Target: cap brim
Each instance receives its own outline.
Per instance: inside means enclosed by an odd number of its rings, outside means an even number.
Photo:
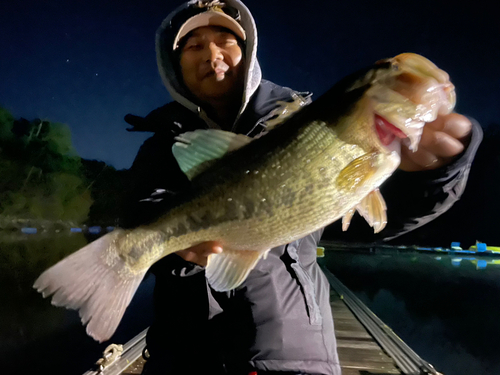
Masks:
[[[174,51],[178,46],[179,41],[185,36],[196,28],[210,26],[218,26],[226,28],[233,32],[244,41],[246,40],[246,33],[239,23],[235,20],[222,12],[214,11],[208,11],[189,18],[181,27],[178,32],[173,44]]]

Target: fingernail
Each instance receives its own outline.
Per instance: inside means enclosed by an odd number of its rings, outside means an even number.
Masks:
[[[215,246],[213,249],[215,253],[222,253],[223,251],[222,247],[218,246]]]
[[[425,165],[425,167],[429,167],[433,165],[438,162],[438,161],[437,157],[436,159],[434,159],[429,163]]]

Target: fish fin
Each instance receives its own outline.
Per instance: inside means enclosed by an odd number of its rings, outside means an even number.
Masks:
[[[372,177],[377,169],[375,161],[378,159],[378,152],[372,152],[363,155],[350,162],[344,169],[342,169],[337,177],[336,182],[340,189],[352,191],[363,185],[365,181]]]
[[[249,273],[255,266],[260,258],[268,252],[249,250],[234,250],[224,247],[224,251],[219,254],[210,254],[206,270],[206,276],[211,287],[217,291],[228,291],[237,287],[245,280]]]
[[[213,164],[214,161],[221,158],[228,153],[236,150],[251,142],[253,138],[240,134],[214,129],[201,129],[191,132],[187,132],[175,137],[176,142],[172,147],[172,151],[181,169],[190,180]]]
[[[356,208],[351,208],[350,210],[346,212],[342,219],[342,229],[343,231],[347,231],[350,225],[351,220],[356,210],[354,209]]]
[[[107,341],[115,331],[125,311],[144,276],[146,271],[134,275],[123,272],[126,268],[124,260],[118,256],[110,256],[108,249],[113,245],[118,236],[123,235],[125,231],[118,229],[96,240],[62,260],[41,274],[32,286],[45,297],[54,294],[51,301],[52,305],[78,310],[83,325],[88,323],[86,330],[89,335],[99,342]]]
[[[386,212],[387,208],[384,200],[379,190],[380,189],[375,189],[366,196],[356,207],[357,210],[363,218],[367,221],[370,226],[374,228],[374,232],[377,233],[384,229],[387,223],[387,219]]]
[[[263,259],[267,259],[267,257],[271,249],[269,249],[265,251],[262,256]]]
[[[268,131],[283,123],[292,115],[303,107],[311,103],[310,96],[303,96],[296,93],[292,93],[292,102],[284,101],[277,101],[276,103],[278,106],[270,112],[270,114],[266,117],[265,124]]]

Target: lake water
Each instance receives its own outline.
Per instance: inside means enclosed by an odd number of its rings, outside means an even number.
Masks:
[[[8,235],[0,235],[0,288],[3,302],[0,309],[0,353],[2,373],[22,374],[47,373],[54,374],[76,375],[84,373],[102,356],[102,352],[109,343],[99,344],[87,336],[76,311],[53,307],[49,299],[45,299],[32,288],[34,281],[44,270],[64,257],[88,243],[87,238],[80,232],[66,235],[48,236],[42,234],[30,235],[14,234]],[[110,342],[123,344],[129,339],[150,325],[152,318],[152,290],[155,278],[151,275],[144,280],[126,312],[121,324]]]
[[[439,371],[447,375],[500,375],[500,358],[498,341],[500,337],[500,265],[490,258],[475,259],[464,257],[421,254],[374,254],[332,251],[326,251],[326,256],[321,261],[380,318],[421,357],[431,363]]]
[[[327,250],[323,263],[418,354],[446,375],[495,375],[500,373],[497,339],[500,335],[500,265],[478,263],[474,260],[459,260],[455,257],[420,254],[365,254]],[[88,239],[81,233],[54,236],[34,235],[0,235],[0,289],[3,299],[0,310],[0,351],[2,370],[15,374],[43,373],[60,374],[81,374],[91,367],[109,343],[99,344],[87,336],[76,312],[51,306],[50,302],[32,289],[32,284],[41,272],[61,258],[86,244]],[[154,277],[146,277],[111,342],[124,343],[149,325],[152,319],[151,301]]]

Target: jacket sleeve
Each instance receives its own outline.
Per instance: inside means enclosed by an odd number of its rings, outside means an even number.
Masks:
[[[386,202],[388,222],[386,228],[377,234],[373,234],[373,229],[369,227],[359,215],[355,215],[347,232],[341,232],[341,220],[334,223],[326,229],[324,237],[348,242],[357,242],[361,243],[383,241],[388,241],[411,231],[428,223],[444,213],[462,196],[466,185],[472,163],[483,136],[481,126],[471,118],[472,128],[471,140],[466,150],[452,163],[444,167],[432,171],[408,172],[398,170],[381,186],[380,191]]]

